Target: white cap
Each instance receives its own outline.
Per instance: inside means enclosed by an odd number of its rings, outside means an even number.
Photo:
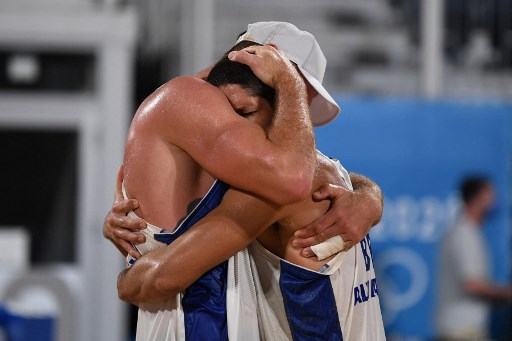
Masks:
[[[324,87],[322,85],[326,67],[326,59],[318,43],[313,35],[306,31],[302,31],[292,24],[284,22],[258,22],[253,24],[249,24],[246,33],[240,36],[237,42],[244,40],[253,41],[263,45],[273,43],[285,54],[288,59],[296,64],[303,75],[319,94],[314,98],[310,107],[312,123],[316,126],[324,125],[335,119],[340,112],[340,108]]]

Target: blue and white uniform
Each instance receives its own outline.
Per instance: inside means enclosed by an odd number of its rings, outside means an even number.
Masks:
[[[350,249],[339,253],[318,272],[298,266],[276,256],[256,241],[229,260],[228,312],[229,337],[236,340],[293,340],[297,341],[326,340],[380,341],[385,339],[369,236]],[[348,174],[338,161],[333,160],[339,172],[344,178],[348,186],[352,188]],[[259,321],[256,327],[254,320]]]
[[[227,261],[206,272],[183,293],[164,302],[153,304],[141,304],[138,311],[137,332],[136,339],[140,341],[153,340],[157,341],[166,340],[170,341],[189,340],[228,340],[226,304],[227,272]],[[194,210],[189,214],[172,234],[151,224],[142,232],[146,235],[146,243],[136,246],[142,254],[146,253],[158,247],[170,244],[206,215],[220,204],[229,186],[218,180],[212,186],[209,191]],[[136,261],[129,255],[127,259],[129,266]],[[129,216],[136,216],[132,211]]]
[[[300,267],[277,257],[255,241],[248,247],[204,275],[181,295],[158,304],[140,306],[137,327],[137,340],[238,340],[242,341],[277,340],[358,340],[380,341],[385,339],[369,237],[347,251],[339,253],[318,272]],[[143,253],[172,242],[206,214],[218,206],[228,188],[226,184],[217,180],[206,196],[173,234],[148,224],[146,231],[146,244],[136,246]],[[350,179],[347,172],[337,161],[333,161],[350,188]]]

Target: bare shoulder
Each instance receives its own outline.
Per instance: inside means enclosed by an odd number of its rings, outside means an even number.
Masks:
[[[189,90],[196,91],[204,91],[217,89],[207,82],[199,78],[191,76],[180,76],[170,80],[161,86],[157,91],[176,92],[191,91]]]
[[[148,110],[158,108],[164,106],[170,106],[179,103],[178,100],[183,97],[186,98],[194,97],[199,92],[205,92],[216,93],[219,91],[210,84],[198,78],[189,76],[181,76],[172,79],[163,84],[152,93],[144,100],[139,108],[139,112],[142,109]]]
[[[164,134],[176,129],[176,130],[185,129],[191,126],[189,122],[199,119],[203,120],[216,117],[207,113],[218,108],[231,108],[227,99],[219,89],[204,81],[198,78],[189,76],[182,76],[171,79],[161,86],[145,99],[139,107],[133,121],[140,125],[148,126],[152,126],[158,130],[165,128]]]
[[[171,94],[185,100],[194,99],[195,102],[201,102],[206,99],[214,100],[215,99],[222,99],[227,100],[223,94],[218,88],[203,80],[196,77],[188,76],[182,76],[171,79],[160,88],[156,90],[168,95]]]
[[[137,115],[143,118],[148,115],[151,116],[160,116],[165,120],[174,119],[179,120],[185,118],[189,121],[195,115],[201,115],[213,108],[229,106],[228,100],[219,89],[204,81],[198,78],[190,76],[181,76],[172,79],[161,86],[145,99],[137,111]]]

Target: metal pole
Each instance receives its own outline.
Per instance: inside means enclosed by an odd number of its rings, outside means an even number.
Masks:
[[[215,13],[215,0],[181,0],[181,10],[180,55],[181,75],[192,75],[211,65],[214,61],[214,47],[215,33],[214,29]]]
[[[422,50],[421,71],[422,93],[425,97],[432,99],[440,96],[442,92],[443,72],[443,51],[444,11],[444,0],[422,0],[421,9],[421,36]]]

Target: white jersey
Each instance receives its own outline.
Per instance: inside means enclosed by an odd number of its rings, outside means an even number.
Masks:
[[[369,235],[364,240],[347,251],[340,252],[318,272],[300,267],[277,257],[256,241],[251,244],[248,249],[237,254],[229,260],[228,311],[228,325],[230,339],[235,340],[353,340],[381,341],[385,338]],[[344,168],[336,161],[339,171],[351,189],[350,179]]]
[[[322,268],[322,273],[306,269],[290,263],[275,256],[255,241],[251,245],[203,276],[197,292],[191,291],[158,304],[140,306],[137,327],[137,340],[238,340],[242,341],[275,340],[361,340],[377,341],[385,339],[370,246],[368,237],[350,250],[340,253]],[[189,229],[197,218],[204,215],[220,202],[221,198],[227,189],[225,185],[217,181],[195,212],[172,234],[160,230],[146,231],[149,249],[170,243],[179,235],[179,231]],[[195,301],[195,307],[183,300],[188,295],[193,299],[198,291],[206,292],[207,296]],[[350,180],[344,168],[337,162],[338,169],[350,187]],[[209,306],[210,296],[218,298]],[[165,242],[160,245],[153,238]],[[198,307],[202,313],[197,315]],[[198,286],[195,282],[191,287]]]
[[[153,304],[143,304],[139,305],[136,337],[136,341],[147,341],[222,340],[228,340],[226,301],[227,277],[227,261],[220,264],[204,274],[181,294],[159,303]],[[229,186],[221,181],[215,181],[206,195],[196,207],[172,233],[150,224],[142,232],[146,238],[146,243],[136,246],[140,253],[144,254],[160,247],[170,244],[203,217],[220,204]],[[135,263],[135,259],[128,255],[127,260],[129,266]],[[127,197],[126,193],[123,188],[124,196]],[[136,215],[130,211],[131,216]]]

